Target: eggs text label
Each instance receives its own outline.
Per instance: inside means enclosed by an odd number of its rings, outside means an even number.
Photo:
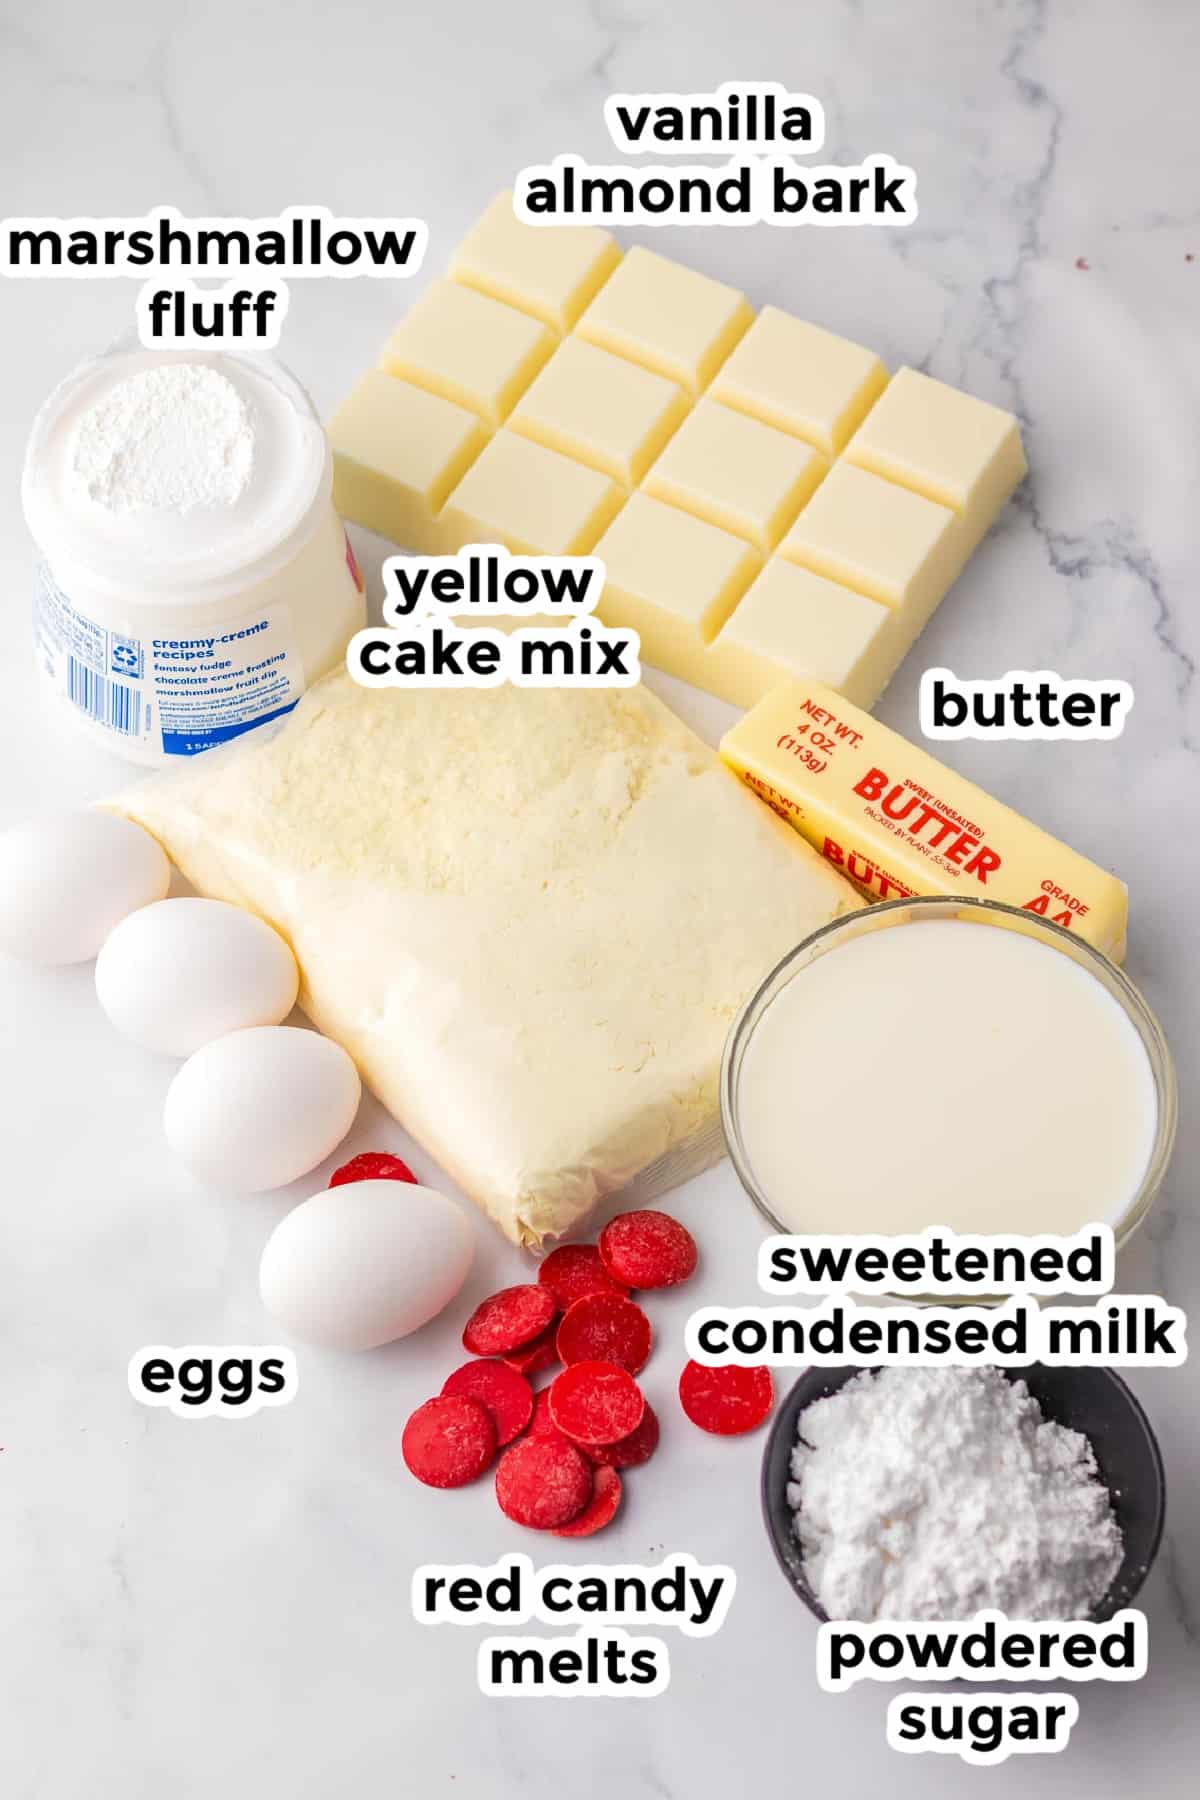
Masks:
[[[179,1417],[249,1417],[261,1407],[278,1407],[291,1403],[298,1389],[298,1368],[293,1351],[277,1346],[149,1345],[136,1352],[129,1362],[128,1379],[131,1396],[143,1405],[167,1409]]]

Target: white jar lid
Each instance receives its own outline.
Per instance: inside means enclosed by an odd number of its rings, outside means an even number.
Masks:
[[[82,364],[54,390],[35,418],[25,460],[21,495],[29,528],[53,570],[81,578],[88,588],[169,605],[213,599],[265,576],[291,556],[307,530],[314,505],[329,489],[330,475],[327,439],[305,390],[285,368],[269,356],[187,349],[151,350],[124,340],[111,350]],[[231,383],[244,407],[253,438],[252,460],[237,497],[179,507],[152,505],[118,508],[94,497],[78,464],[82,422],[119,386],[145,370],[175,364],[210,367]]]

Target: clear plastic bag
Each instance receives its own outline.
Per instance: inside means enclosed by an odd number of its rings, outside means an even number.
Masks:
[[[679,1181],[719,1156],[718,1071],[726,1029],[751,988],[800,937],[861,903],[853,890],[745,787],[647,690],[362,690],[340,671],[319,682],[285,721],[127,791],[110,805],[152,832],[197,890],[250,908],[289,939],[302,972],[301,1003],[317,1027],[346,1047],[375,1095],[514,1242],[533,1247],[575,1229],[597,1201],[636,1182],[643,1196]]]

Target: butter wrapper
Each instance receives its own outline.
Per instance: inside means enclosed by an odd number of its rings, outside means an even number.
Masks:
[[[1125,956],[1128,899],[1126,885],[820,683],[799,681],[776,687],[723,737],[719,752],[737,774],[837,869],[873,901],[934,894],[985,899],[1019,907],[1072,931],[1117,963]]]

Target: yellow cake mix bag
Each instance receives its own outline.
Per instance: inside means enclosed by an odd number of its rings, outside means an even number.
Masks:
[[[646,689],[364,690],[340,670],[315,685],[286,719],[133,788],[109,804],[153,833],[199,892],[248,907],[285,935],[301,966],[301,1004],[318,1028],[343,1045],[380,1101],[514,1242],[534,1247],[577,1226],[598,1200],[638,1180],[640,1198],[674,1184],[721,1154],[717,1082],[724,1038],[737,1009],[776,960],[817,927],[862,903],[853,888],[742,786],[707,747]]]

